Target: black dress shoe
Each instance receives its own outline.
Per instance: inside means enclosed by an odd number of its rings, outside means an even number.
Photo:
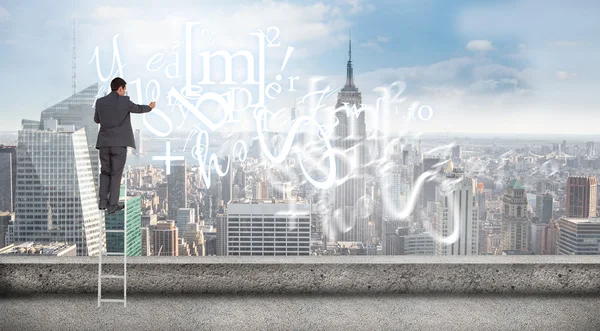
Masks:
[[[115,213],[116,212],[124,209],[125,207],[122,205],[118,205],[114,206],[109,206],[107,209],[108,213],[111,214]]]

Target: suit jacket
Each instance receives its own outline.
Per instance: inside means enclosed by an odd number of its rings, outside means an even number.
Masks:
[[[95,148],[119,146],[129,146],[135,149],[136,147],[130,117],[130,113],[147,113],[153,109],[147,105],[138,105],[132,102],[128,96],[119,96],[117,92],[113,91],[107,95],[96,100],[95,109],[94,122],[101,124]]]

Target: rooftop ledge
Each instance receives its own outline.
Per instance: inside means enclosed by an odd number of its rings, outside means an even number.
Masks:
[[[305,293],[348,294],[386,293],[520,293],[543,294],[600,294],[600,256],[565,256],[327,256],[275,257],[253,256],[236,257],[232,256],[184,257],[153,256],[149,257],[127,257],[127,293],[195,293],[210,293],[231,294],[254,293],[295,294]],[[98,293],[98,257],[66,257],[2,256],[0,260],[0,294],[69,293]],[[103,257],[102,274],[123,275],[123,257]],[[122,293],[122,279],[111,279],[103,278],[102,283],[102,293]]]

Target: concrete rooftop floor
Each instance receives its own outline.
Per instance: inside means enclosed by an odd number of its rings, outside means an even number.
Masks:
[[[128,294],[127,307],[120,303],[102,303],[102,307],[97,307],[97,294],[38,294],[25,296],[5,296],[0,298],[0,330],[198,330],[449,330],[600,330],[600,295],[571,295],[477,294],[471,295],[433,294],[357,295],[214,295],[170,295]]]

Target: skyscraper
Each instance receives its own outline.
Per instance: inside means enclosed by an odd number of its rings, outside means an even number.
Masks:
[[[422,229],[420,231],[406,235],[400,237],[404,244],[403,255],[435,255],[436,249],[436,243],[434,239],[430,234]]]
[[[504,210],[502,216],[502,230],[503,250],[528,250],[528,240],[530,227],[527,215],[527,208],[528,202],[526,198],[525,190],[519,181],[515,179],[509,185],[503,199]]]
[[[484,221],[487,219],[487,215],[486,202],[487,195],[484,191],[484,187],[483,183],[478,183],[478,187],[476,193],[476,197],[477,203],[479,210],[479,220]]]
[[[134,154],[139,155],[143,154],[143,139],[142,132],[140,129],[136,129],[135,132],[134,138],[135,140],[135,144],[137,148],[135,149]]]
[[[228,256],[228,227],[227,229],[228,223],[228,214],[218,214],[217,217],[216,227],[217,231],[216,244],[216,255],[221,256]]]
[[[567,154],[567,145],[566,140],[562,140],[564,141],[560,144],[559,153],[566,154]]]
[[[98,191],[99,179],[99,150],[95,148],[99,128],[98,124],[94,122],[94,108],[95,102],[98,92],[98,84],[96,83],[89,86],[81,91],[58,103],[46,109],[41,112],[40,124],[42,125],[46,119],[56,119],[60,125],[74,125],[75,130],[85,127],[85,130],[92,169],[96,191]]]
[[[437,241],[436,255],[478,255],[478,249],[479,234],[478,223],[478,211],[475,194],[477,181],[473,178],[467,177],[459,169],[448,175],[449,178],[458,178],[463,177],[460,183],[451,191],[447,193],[440,192],[439,202],[437,212],[436,233],[445,238],[452,235],[452,234],[458,226],[458,236],[457,240],[450,244]],[[458,219],[454,218],[458,215]]]
[[[541,195],[536,195],[536,215],[540,220],[541,222],[545,223],[549,222],[553,215],[553,196],[550,194],[545,194]]]
[[[351,39],[349,45],[349,59],[347,63],[347,75],[345,85],[338,94],[335,117],[339,123],[335,128],[332,145],[339,150],[349,156],[349,161],[345,162],[338,157],[336,161],[336,178],[342,178],[352,175],[347,181],[334,188],[333,210],[335,218],[340,217],[337,221],[345,225],[349,230],[345,232],[334,234],[335,239],[342,241],[355,241],[366,242],[368,238],[368,219],[362,217],[360,209],[362,204],[360,199],[365,195],[366,186],[364,174],[366,129],[365,118],[365,112],[360,110],[362,100],[360,92],[354,83],[353,70],[351,56]],[[352,164],[356,168],[350,174]]]
[[[551,220],[544,228],[542,235],[542,255],[556,255],[559,230],[558,227],[558,221]]]
[[[586,141],[586,155],[589,157],[593,157],[597,155],[595,144],[596,143],[592,141],[588,141],[587,143]]]
[[[387,194],[387,198],[383,204],[383,218],[387,220],[397,219],[397,214],[403,211],[407,207],[408,197],[410,193],[410,180],[409,182],[407,167],[396,164],[391,167],[391,171],[382,178],[384,194]]]
[[[596,217],[597,195],[597,191],[596,176],[582,177],[568,177],[567,184],[567,190],[566,209],[567,217],[572,218],[581,218]]]
[[[547,223],[542,222],[538,217],[534,217],[530,224],[530,240],[528,250],[532,252],[536,255],[541,255],[543,250],[543,236]]]
[[[0,145],[0,211],[6,211],[13,212],[14,208],[14,203],[16,184],[16,166],[17,162],[16,151],[16,146],[8,146]]]
[[[127,199],[126,208],[113,214],[106,214],[105,224],[107,230],[111,229],[118,230],[124,229],[123,223],[127,222],[127,256],[142,256],[142,241],[143,239],[141,231],[141,196],[125,196],[121,195],[119,199],[119,204],[124,205]],[[106,233],[105,237],[106,243],[106,252],[119,252],[124,253],[124,233]],[[124,187],[122,186],[123,192]]]
[[[151,256],[150,233],[150,231],[149,227],[141,227],[141,256]]]
[[[240,191],[245,188],[246,182],[246,174],[243,166],[238,166],[233,177],[233,184],[238,186],[239,190],[237,194],[233,194],[231,198],[235,199],[239,198],[239,191]]]
[[[85,128],[75,130],[73,125],[67,126],[57,125],[57,120],[46,120],[41,130],[29,130],[25,129],[18,131],[17,159],[18,169],[15,208],[14,242],[32,241],[49,243],[55,240],[77,245],[77,256],[92,256],[99,252],[98,234],[102,226],[103,216],[99,213],[92,169]]]
[[[202,227],[199,223],[188,223],[184,232],[180,237],[183,237],[191,252],[192,256],[205,256],[206,252],[206,247]]]
[[[179,208],[187,208],[187,193],[188,187],[186,160],[179,160],[175,161],[172,161],[171,172],[167,177],[168,185],[168,220],[176,220],[177,214]]]
[[[158,221],[153,232],[154,254],[156,256],[179,256],[179,234],[178,229],[173,220],[169,220],[167,221]]]
[[[272,190],[273,192],[271,196],[267,195],[268,198],[274,198],[278,200],[284,200],[289,199],[291,198],[291,194],[292,188],[291,182],[275,182],[273,183],[272,184]]]
[[[600,218],[561,218],[558,222],[558,226],[560,230],[558,235],[557,252],[558,255],[600,255]]]
[[[462,159],[462,150],[460,145],[457,145],[452,148],[452,160],[455,162],[460,162]]]
[[[407,222],[403,220],[385,220],[382,225],[382,250],[384,255],[404,255],[404,244],[403,240],[404,236],[409,234],[409,229],[407,226]]]
[[[183,235],[187,229],[187,224],[191,222],[195,223],[195,210],[191,208],[179,208],[177,212],[176,221],[176,226],[178,227],[180,236],[184,236]]]
[[[9,224],[10,224],[15,221],[14,220],[14,214],[10,212],[2,211],[0,211],[0,248],[4,247],[6,244],[8,233]]]
[[[437,185],[435,181],[427,181],[423,183],[421,196],[422,200],[422,206],[426,207],[428,202],[436,202],[436,189]],[[434,166],[442,161],[441,158],[424,158],[422,164],[422,168],[417,176],[423,173],[434,169]],[[441,173],[442,169],[439,169],[439,173]]]
[[[223,204],[226,206],[232,198],[234,177],[234,163],[227,158],[223,158],[218,161],[222,169],[228,169],[228,162],[231,162],[229,166],[229,171],[220,179],[222,184],[222,194]]]

